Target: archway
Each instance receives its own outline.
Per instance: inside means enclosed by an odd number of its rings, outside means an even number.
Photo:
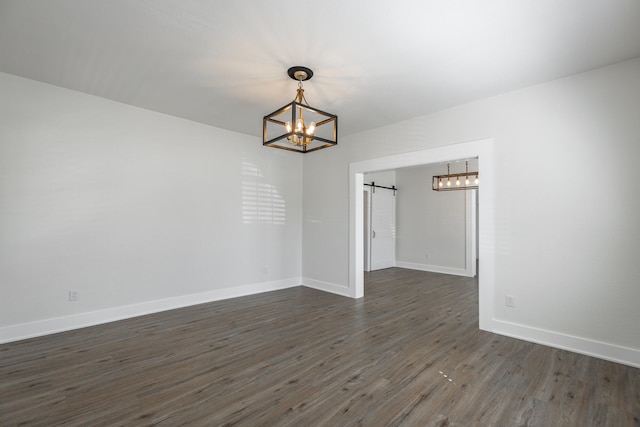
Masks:
[[[364,261],[363,232],[363,175],[366,173],[436,163],[440,163],[458,159],[477,157],[481,178],[480,190],[482,195],[479,199],[478,212],[479,239],[478,244],[479,258],[482,264],[482,274],[479,278],[479,321],[481,329],[491,331],[494,308],[495,280],[494,237],[495,231],[493,144],[490,138],[418,151],[351,163],[349,167],[350,210],[349,261],[349,295],[354,298],[364,297],[364,280],[363,265]]]

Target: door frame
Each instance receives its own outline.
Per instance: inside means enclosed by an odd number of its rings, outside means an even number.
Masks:
[[[492,330],[494,311],[495,287],[495,229],[493,145],[493,138],[479,140],[379,158],[350,163],[349,170],[349,297],[360,298],[364,296],[364,243],[363,228],[363,177],[366,173],[477,157],[479,170],[481,170],[481,191],[483,196],[479,198],[478,211],[478,257],[482,263],[482,275],[478,277],[479,297],[479,319],[480,329]]]
[[[364,271],[369,272],[371,267],[371,244],[370,240],[371,226],[371,187],[366,187],[366,185],[363,189],[363,231],[364,259],[364,263],[363,267]]]

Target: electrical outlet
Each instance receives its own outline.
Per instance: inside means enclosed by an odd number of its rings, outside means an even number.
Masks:
[[[506,296],[505,305],[508,307],[514,308],[515,306],[515,297],[510,295],[508,295]]]
[[[68,294],[68,298],[70,302],[77,301],[79,300],[79,291],[77,290],[69,290]]]

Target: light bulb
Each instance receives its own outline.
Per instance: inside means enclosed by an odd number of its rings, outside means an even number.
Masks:
[[[451,186],[451,182],[449,177],[447,181],[447,186],[450,187]]]
[[[440,177],[438,184],[439,187],[442,187],[443,183],[442,184],[442,180]]]
[[[456,186],[459,186],[460,185],[460,181],[459,177],[456,177]]]
[[[465,180],[465,185],[466,185],[468,186],[470,182],[468,176],[467,176]]]
[[[310,136],[314,135],[314,134],[316,127],[316,123],[314,122],[310,122],[306,130],[306,134]]]
[[[304,123],[302,119],[301,118],[296,120],[295,132],[298,133],[304,132],[303,131],[304,127]]]
[[[477,186],[479,182],[478,175],[476,175],[475,182],[475,183]]]
[[[289,133],[293,130],[292,129],[291,122],[287,121],[285,124],[286,132]]]

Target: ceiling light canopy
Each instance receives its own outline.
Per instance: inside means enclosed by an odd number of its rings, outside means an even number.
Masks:
[[[305,153],[337,145],[337,131],[338,119],[336,115],[309,106],[304,95],[303,82],[310,79],[313,75],[313,71],[307,67],[295,66],[288,69],[288,76],[298,81],[297,93],[293,101],[263,118],[263,145],[276,148]]]

